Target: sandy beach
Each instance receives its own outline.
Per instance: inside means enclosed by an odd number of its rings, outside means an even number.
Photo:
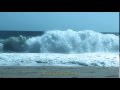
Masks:
[[[0,69],[0,78],[118,78],[119,76],[119,68],[115,67],[64,67],[62,66],[63,67],[57,66],[39,66],[31,67],[29,66],[25,67],[27,66],[22,67],[14,66],[1,66]]]

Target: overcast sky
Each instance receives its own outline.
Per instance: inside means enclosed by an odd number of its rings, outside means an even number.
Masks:
[[[10,30],[14,31],[21,30],[32,30],[30,31],[37,30],[53,30],[57,29],[62,30],[70,29],[77,30],[81,30],[88,29],[100,32],[119,32],[119,13],[117,12],[0,12],[0,30]]]

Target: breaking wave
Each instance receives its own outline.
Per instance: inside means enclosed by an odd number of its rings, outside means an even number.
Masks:
[[[111,34],[104,34],[96,32],[90,30],[80,31],[67,30],[65,31],[55,30],[57,31],[47,31],[44,35],[36,37],[29,38],[26,42],[28,48],[28,52],[34,52],[51,53],[76,53],[93,52],[118,52],[119,50],[119,40],[118,36]]]
[[[40,53],[77,53],[94,52],[119,52],[119,37],[113,34],[104,34],[97,32],[89,30],[79,31],[67,30],[65,31],[56,30],[52,31],[48,31],[46,32],[41,36],[31,37],[27,38],[21,35],[20,37],[11,37],[7,39],[3,40],[0,40],[0,51],[4,50],[5,51],[23,52]]]
[[[7,51],[14,52],[20,52],[25,51],[25,47],[26,43],[25,45],[26,41],[26,38],[21,35],[20,37],[11,37],[7,39],[3,40],[0,41],[2,44],[1,43],[0,48],[1,46],[3,50],[9,52]]]

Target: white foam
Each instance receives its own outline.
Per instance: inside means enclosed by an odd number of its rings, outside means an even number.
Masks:
[[[119,54],[117,53],[90,53],[74,54],[63,54],[47,53],[1,53],[0,56],[0,66],[91,66],[108,67],[119,67]]]
[[[53,31],[47,31],[44,35],[36,37],[33,37],[27,40],[26,42],[28,47],[28,51],[30,52],[34,52],[51,53],[77,53],[94,52],[118,52],[119,50],[119,37],[115,35],[111,34],[104,34],[97,32],[92,31],[90,30],[78,31],[68,30],[64,31],[57,30]]]

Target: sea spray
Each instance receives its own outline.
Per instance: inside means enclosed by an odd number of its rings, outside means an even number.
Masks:
[[[118,36],[111,34],[104,34],[97,32],[89,30],[79,31],[67,30],[65,31],[55,30],[53,31],[47,31],[44,35],[36,37],[29,38],[26,42],[27,46],[29,52],[33,52],[50,53],[77,53],[94,52],[118,52],[119,50],[119,40]]]

